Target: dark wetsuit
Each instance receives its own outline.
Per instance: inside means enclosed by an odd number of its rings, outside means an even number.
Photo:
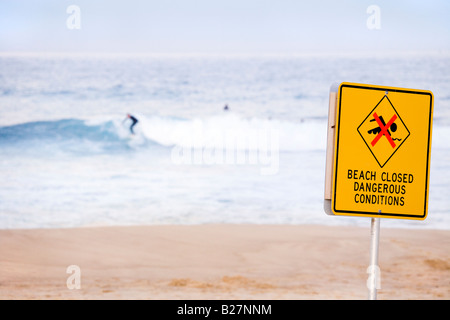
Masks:
[[[130,127],[130,130],[133,135],[135,134],[133,130],[133,128],[138,122],[138,121],[135,117],[130,115],[129,117],[132,121],[132,123]]]

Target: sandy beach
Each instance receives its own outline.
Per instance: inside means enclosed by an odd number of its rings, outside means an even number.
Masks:
[[[366,299],[370,240],[370,224],[367,228],[306,225],[196,225],[192,226],[156,226],[100,227],[68,229],[0,230],[0,299]],[[450,230],[382,229],[380,243],[381,288],[378,292],[378,299],[450,299]],[[80,289],[68,289],[67,280],[73,275],[66,270],[71,264],[79,267]]]

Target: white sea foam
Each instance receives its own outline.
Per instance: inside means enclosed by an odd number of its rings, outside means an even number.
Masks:
[[[430,176],[429,214],[426,221],[386,220],[381,225],[410,228],[421,227],[450,229],[449,198],[450,182],[450,60],[445,56],[427,56],[368,58],[342,57],[235,57],[231,58],[217,57],[119,57],[112,59],[90,57],[0,56],[0,182],[0,228],[67,227],[93,225],[226,223],[303,223],[369,225],[365,218],[329,217],[323,211],[323,194],[328,96],[330,84],[339,80],[432,90],[434,94],[435,104]],[[123,121],[128,111],[137,116],[136,136],[130,136],[128,123]],[[192,152],[190,161],[177,161],[174,157],[179,150]],[[277,162],[275,174],[263,174],[262,169],[269,167]],[[216,158],[215,150],[223,150],[223,162]],[[270,150],[276,150],[277,158],[269,158]],[[229,111],[222,110],[225,104],[229,104]],[[225,156],[230,149],[234,158]]]

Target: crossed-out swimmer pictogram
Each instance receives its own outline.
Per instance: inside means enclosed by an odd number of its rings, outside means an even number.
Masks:
[[[383,167],[399,148],[404,144],[405,140],[409,137],[410,133],[400,115],[394,107],[387,95],[384,95],[377,105],[367,115],[363,122],[358,126],[357,130],[359,134],[380,166]],[[386,141],[382,138],[386,136]]]
[[[380,139],[383,135],[385,136],[392,147],[393,148],[395,148],[395,143],[392,139],[388,129],[391,127],[391,129],[394,133],[397,129],[397,125],[394,123],[398,116],[394,114],[387,124],[384,124],[382,117],[378,117],[377,113],[376,112],[372,115],[379,126],[379,133],[371,143],[372,147],[376,146],[375,145]]]

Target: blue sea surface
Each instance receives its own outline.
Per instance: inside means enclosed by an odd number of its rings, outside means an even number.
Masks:
[[[323,210],[326,138],[329,89],[332,83],[344,81],[431,90],[435,99],[428,218],[424,221],[383,219],[382,226],[406,228],[427,228],[450,229],[450,57],[445,55],[413,55],[388,57],[326,56],[139,56],[25,55],[1,54],[0,62],[0,229],[21,228],[56,228],[112,225],[189,224],[222,223],[354,225],[370,226],[369,218],[327,216]],[[134,136],[130,134],[126,113],[131,113],[139,119]]]

